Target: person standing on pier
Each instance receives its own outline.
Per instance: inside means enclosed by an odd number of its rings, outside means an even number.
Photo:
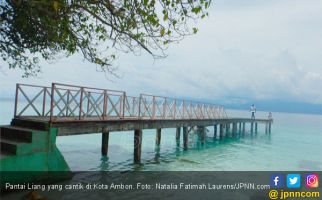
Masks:
[[[252,104],[250,108],[251,115],[251,119],[255,119],[256,108],[254,104]]]
[[[272,112],[269,112],[268,115],[268,119],[272,120],[273,119]]]
[[[270,112],[269,111],[268,118],[270,120],[274,119],[272,117],[272,113]]]

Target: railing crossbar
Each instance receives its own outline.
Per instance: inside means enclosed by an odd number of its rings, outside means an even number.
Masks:
[[[40,112],[37,109],[34,105],[33,102],[43,93],[44,89],[42,89],[31,101],[28,97],[24,91],[19,87],[19,89],[24,96],[28,102],[28,103],[18,115],[19,116],[21,116],[22,113],[27,110],[28,107],[30,106],[37,112],[38,116],[41,116]]]
[[[120,102],[120,98],[118,98],[117,103],[116,101],[115,105],[110,97],[110,95],[107,96],[108,100],[110,100],[110,103],[112,107],[110,111],[109,111],[107,115],[109,116],[113,111],[117,114],[118,117],[120,117],[120,112],[118,112],[116,107]]]

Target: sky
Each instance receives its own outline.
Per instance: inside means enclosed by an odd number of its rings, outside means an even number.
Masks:
[[[142,93],[146,93],[170,96],[218,101],[225,103],[244,103],[250,100],[263,101],[275,100],[289,102],[299,102],[322,105],[322,0],[250,0],[246,1],[228,0],[214,0],[208,13],[209,17],[198,22],[199,33],[186,38],[178,44],[171,45],[167,51],[167,58],[154,60],[151,56],[143,53],[140,57],[130,54],[119,54],[115,64],[118,68],[117,72],[121,77],[120,79],[111,77],[107,79],[105,74],[97,71],[96,66],[83,60],[80,55],[59,59],[51,63],[41,62],[43,72],[36,78],[21,79],[22,72],[15,70],[9,70],[6,64],[2,62],[0,70],[0,95],[14,97],[14,89],[17,82],[45,85],[49,85],[53,82],[65,83],[126,91],[130,95],[138,95]]]

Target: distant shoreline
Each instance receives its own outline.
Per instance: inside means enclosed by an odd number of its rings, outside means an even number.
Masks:
[[[290,111],[286,111],[270,110],[261,110],[257,109],[257,111],[261,112],[265,112],[269,113],[267,112],[278,113],[282,113],[297,114],[315,115],[322,115],[322,110],[320,113],[316,112],[304,112]],[[248,111],[250,110],[244,109],[234,108],[226,107],[226,110],[231,110],[244,111]]]

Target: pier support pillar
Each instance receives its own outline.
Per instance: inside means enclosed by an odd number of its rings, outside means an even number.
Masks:
[[[220,134],[219,132],[219,138],[222,139],[223,137],[224,127],[223,126],[225,125],[221,124],[219,126],[219,130]]]
[[[184,150],[187,150],[188,146],[188,131],[187,127],[184,126],[183,129],[183,142]]]
[[[134,161],[135,163],[139,163],[141,160],[141,152],[142,136],[142,130],[140,129],[136,129],[134,132]]]
[[[232,126],[232,136],[235,137],[237,133],[237,123],[233,123]]]
[[[156,146],[160,146],[161,138],[161,128],[157,128],[159,129],[156,129]]]
[[[243,126],[242,130],[243,128],[242,132],[243,136],[245,133],[245,127],[246,125],[245,124],[247,123],[243,122]]]
[[[102,134],[102,143],[101,152],[103,156],[107,156],[108,152],[109,135],[109,131],[103,131]]]
[[[214,139],[218,138],[217,137],[217,124],[215,124],[214,127]]]
[[[226,136],[229,134],[230,124],[227,123],[225,126],[226,126],[226,134],[225,132]]]
[[[241,132],[241,127],[242,123],[240,122],[239,121],[239,126],[238,131],[240,135]]]
[[[271,122],[269,122],[268,127],[268,132],[271,133]]]
[[[255,126],[255,132],[256,134],[258,129],[257,126],[258,128],[258,123],[256,121]]]
[[[201,126],[197,126],[197,131],[198,141],[200,141],[201,140],[202,128]]]
[[[176,142],[180,142],[180,137],[181,127],[177,127],[176,130]]]
[[[254,125],[253,121],[252,123],[251,121],[251,133],[253,133]]]
[[[201,142],[201,143],[203,146],[205,142],[206,128],[207,127],[201,126],[199,128],[199,138]]]

